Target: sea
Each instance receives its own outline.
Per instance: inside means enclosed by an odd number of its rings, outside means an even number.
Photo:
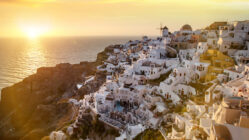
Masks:
[[[10,86],[35,73],[38,67],[51,67],[57,64],[62,63],[69,63],[74,64],[79,63],[82,61],[92,61],[96,60],[97,54],[105,49],[104,48],[112,44],[122,44],[127,42],[131,40],[141,39],[141,37],[135,36],[126,36],[122,37],[118,36],[107,36],[103,37],[49,37],[36,39],[18,38],[0,38],[0,92],[2,88]]]

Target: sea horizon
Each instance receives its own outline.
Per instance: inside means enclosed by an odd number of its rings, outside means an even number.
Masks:
[[[0,6],[0,140],[122,140],[166,140],[170,139],[209,140],[223,139],[230,140],[248,140],[249,136],[249,10],[249,0],[125,0],[1,0]]]
[[[3,88],[10,86],[21,81],[25,78],[35,73],[38,68],[43,67],[53,67],[61,63],[66,63],[75,64],[79,63],[83,61],[95,61],[98,53],[104,50],[107,46],[117,44],[121,44],[127,42],[131,40],[141,39],[142,36],[52,36],[47,36],[34,39],[34,40],[22,37],[0,37],[0,57],[2,61],[0,63],[0,93]]]

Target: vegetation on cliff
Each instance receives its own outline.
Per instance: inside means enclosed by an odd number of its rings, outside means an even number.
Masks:
[[[133,140],[142,140],[140,139],[145,140],[164,140],[164,138],[158,130],[150,129],[148,129],[144,131],[137,135]]]

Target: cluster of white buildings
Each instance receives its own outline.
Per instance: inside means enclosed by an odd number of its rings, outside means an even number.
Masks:
[[[193,31],[191,25],[184,25],[178,32],[170,33],[167,27],[161,28],[162,32],[162,36],[155,39],[150,39],[144,36],[142,40],[130,41],[122,45],[116,45],[112,53],[108,53],[108,59],[101,65],[97,67],[98,71],[107,71],[106,81],[97,92],[87,95],[75,105],[80,106],[79,117],[82,117],[83,110],[87,108],[100,116],[99,119],[105,123],[119,130],[121,135],[116,140],[131,139],[148,128],[157,129],[161,132],[165,139],[191,139],[200,140],[204,139],[217,140],[225,139],[240,140],[248,139],[249,129],[248,105],[249,101],[249,79],[248,75],[249,65],[249,21],[239,21],[237,22],[216,22],[206,29]],[[73,128],[77,125],[78,118],[74,124],[68,129],[68,133],[72,134]],[[236,63],[235,66],[233,62],[229,65],[231,60],[226,57],[232,57]],[[216,51],[224,55],[224,60],[219,58],[220,55]],[[180,107],[180,112],[175,110]],[[204,88],[197,88],[201,85]],[[55,135],[51,133],[51,138]]]
[[[210,69],[210,64],[198,62],[200,55],[209,49],[216,49],[231,57],[237,62],[233,67],[224,68],[223,72],[218,74],[217,78],[214,80],[203,84],[212,84],[204,91],[204,99],[201,103],[194,100],[188,100],[184,106],[186,110],[180,113],[173,113],[170,124],[172,125],[172,131],[168,134],[167,139],[191,139],[200,140],[204,139],[213,140],[220,140],[224,139],[229,140],[247,140],[249,137],[249,95],[248,88],[249,84],[248,71],[248,63],[247,59],[248,55],[249,31],[248,29],[249,21],[237,21],[239,22],[224,23],[215,23],[206,30],[202,31],[206,34],[206,42],[199,42],[195,49],[180,50],[179,52],[182,58],[180,59],[189,61],[191,63],[183,63],[191,66],[189,68],[194,68],[193,72],[195,73],[196,77],[200,77],[205,76]],[[177,70],[172,72],[174,72],[182,74],[181,70]],[[215,26],[217,24],[220,26]]]
[[[151,128],[158,129],[163,115],[167,113],[168,110],[163,101],[164,97],[161,97],[159,92],[159,86],[155,86],[148,84],[148,81],[157,79],[170,72],[179,65],[179,58],[169,58],[167,50],[169,46],[171,38],[166,27],[163,30],[163,37],[156,39],[149,39],[145,37],[140,41],[129,42],[115,49],[113,54],[110,55],[107,61],[104,65],[99,67],[99,70],[106,70],[108,74],[106,83],[101,87],[99,91],[90,95],[95,99],[93,109],[101,116],[100,119],[119,129],[122,134],[118,139],[122,139],[126,138],[131,139],[147,128]],[[126,61],[122,61],[119,56],[125,56]],[[173,53],[177,51],[170,47],[171,53]],[[111,66],[116,68],[112,69],[113,70],[107,69]],[[115,64],[112,62],[118,62]],[[122,72],[119,72],[120,68]],[[87,98],[83,99],[87,101]]]

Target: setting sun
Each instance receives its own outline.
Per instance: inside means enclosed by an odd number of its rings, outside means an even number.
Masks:
[[[0,140],[121,140],[219,140],[249,140],[249,0],[0,0]]]
[[[32,39],[35,38],[37,38],[40,34],[39,30],[36,29],[36,28],[32,28],[28,30],[27,31],[27,36]]]
[[[22,28],[23,33],[30,39],[34,39],[39,37],[47,33],[48,31],[48,27],[40,26],[26,26]]]

